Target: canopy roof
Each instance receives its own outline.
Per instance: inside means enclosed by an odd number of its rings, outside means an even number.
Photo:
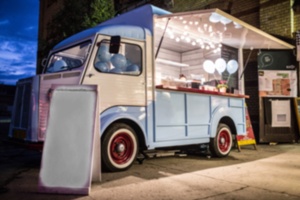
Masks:
[[[174,39],[178,42],[184,40],[197,43],[207,43],[212,42],[216,45],[220,43],[236,48],[249,49],[293,49],[294,46],[279,39],[263,31],[240,20],[218,9],[211,9],[205,10],[177,13],[157,16],[155,22],[155,26],[160,28],[156,29],[162,34],[166,27],[165,37]]]

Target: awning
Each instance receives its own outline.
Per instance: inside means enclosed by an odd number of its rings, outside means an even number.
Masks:
[[[156,34],[162,35],[165,30],[164,39],[164,45],[171,44],[175,42],[179,43],[184,42],[189,42],[192,44],[189,48],[200,45],[205,48],[210,48],[206,46],[208,45],[215,48],[216,45],[223,44],[239,49],[293,49],[294,46],[271,35],[218,9],[211,9],[207,10],[204,10],[188,12],[184,12],[164,15],[156,16],[155,25]],[[182,49],[182,51],[187,51],[192,49]],[[185,45],[183,46],[187,47],[189,46]]]

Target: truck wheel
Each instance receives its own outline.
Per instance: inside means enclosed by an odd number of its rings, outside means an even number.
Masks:
[[[233,142],[232,138],[232,134],[230,128],[225,124],[220,123],[218,126],[216,136],[210,140],[210,150],[213,156],[220,157],[224,157],[228,155],[229,154],[232,147]]]
[[[138,143],[137,138],[135,132],[132,128],[127,125],[123,123],[116,123],[109,128],[106,132],[102,141],[102,148],[101,146],[102,151],[101,156],[102,154],[102,164],[103,168],[109,171],[113,172],[122,171],[126,170],[131,167],[136,158],[138,150]]]

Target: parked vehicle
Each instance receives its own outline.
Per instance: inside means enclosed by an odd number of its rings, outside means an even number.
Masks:
[[[103,166],[111,171],[120,171],[128,169],[134,162],[138,153],[142,151],[168,147],[204,144],[209,145],[212,154],[219,157],[227,156],[230,152],[233,143],[234,135],[246,134],[245,107],[245,96],[237,94],[220,92],[212,85],[205,87],[205,83],[222,79],[222,74],[214,73],[207,73],[203,68],[203,60],[221,58],[220,50],[224,41],[218,36],[208,37],[210,27],[204,24],[204,19],[208,19],[217,10],[204,11],[173,14],[150,5],[147,5],[128,12],[68,38],[56,45],[49,54],[43,74],[18,81],[13,118],[11,125],[9,136],[28,142],[42,142],[45,137],[47,126],[51,87],[58,84],[87,84],[98,85],[99,91],[99,97],[101,152]],[[208,29],[201,32],[200,27]],[[195,88],[195,78],[198,82]],[[184,75],[179,79],[180,73]]]

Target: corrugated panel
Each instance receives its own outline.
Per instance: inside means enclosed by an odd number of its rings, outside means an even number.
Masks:
[[[31,90],[32,78],[28,79],[26,79],[22,81],[18,82],[17,87],[15,107],[15,112],[13,122],[13,127],[26,129],[28,127],[29,113],[30,104]]]

